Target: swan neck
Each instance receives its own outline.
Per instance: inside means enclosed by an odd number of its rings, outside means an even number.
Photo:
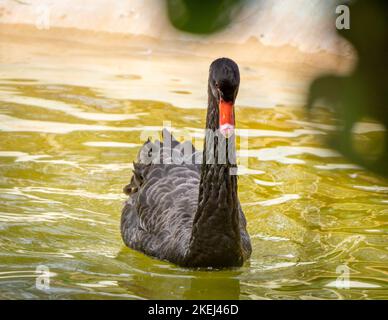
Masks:
[[[241,247],[241,242],[239,224],[239,207],[237,187],[236,164],[233,163],[231,155],[235,153],[235,145],[233,144],[226,148],[226,156],[218,152],[221,148],[225,147],[224,143],[228,144],[228,139],[222,139],[213,134],[218,125],[218,110],[217,105],[211,105],[215,102],[209,96],[209,106],[207,115],[206,132],[199,190],[198,208],[193,221],[193,228],[187,258],[191,264],[199,266],[214,265],[238,265],[242,262]]]

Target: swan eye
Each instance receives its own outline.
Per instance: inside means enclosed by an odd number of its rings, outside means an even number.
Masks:
[[[219,85],[217,81],[216,80],[214,84],[217,89],[219,89]]]

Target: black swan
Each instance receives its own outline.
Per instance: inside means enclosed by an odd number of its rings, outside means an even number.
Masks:
[[[246,229],[246,220],[238,199],[236,170],[235,157],[235,144],[229,142],[234,140],[234,104],[238,91],[240,79],[238,65],[228,58],[219,58],[212,63],[209,70],[208,93],[208,105],[206,123],[206,133],[203,153],[197,152],[191,142],[178,143],[167,130],[163,130],[163,142],[148,140],[139,151],[137,162],[134,167],[131,183],[124,188],[124,192],[129,195],[122,212],[121,223],[121,233],[124,243],[129,247],[154,257],[186,267],[213,268],[234,267],[241,266],[251,255],[251,245],[249,235]],[[223,162],[219,152],[226,141],[227,146]]]

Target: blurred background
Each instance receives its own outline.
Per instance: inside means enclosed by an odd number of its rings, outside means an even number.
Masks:
[[[195,85],[205,83],[207,64],[216,56],[228,56],[237,60],[246,68],[250,78],[241,89],[247,92],[240,97],[240,104],[266,106],[288,102],[299,103],[304,99],[308,82],[318,73],[329,71],[343,72],[350,69],[355,58],[354,50],[349,43],[337,35],[334,22],[336,1],[252,1],[247,0],[231,1],[158,1],[146,0],[118,1],[112,6],[108,0],[87,1],[80,3],[76,1],[30,1],[2,0],[1,15],[3,38],[8,35],[7,46],[2,47],[2,57],[17,60],[19,56],[28,54],[33,61],[39,59],[36,54],[37,50],[56,56],[64,62],[75,63],[80,60],[77,50],[86,49],[86,45],[101,46],[96,51],[107,56],[118,55],[122,58],[133,54],[136,50],[151,61],[156,50],[178,56],[170,72],[190,73],[195,86],[188,88],[182,86],[182,90],[190,89],[194,93],[190,98],[164,92],[165,86],[155,86],[148,93],[150,98],[196,107],[203,103],[207,91]],[[133,71],[145,75],[151,68],[156,81],[165,81],[166,73],[156,62],[148,61]],[[195,70],[186,71],[188,62],[180,59],[192,56],[206,59],[206,64],[198,66],[199,75]],[[27,52],[16,45],[16,34],[29,37],[23,39],[24,44],[39,40],[39,49],[27,48]],[[265,79],[251,69],[258,64],[263,67],[268,66],[278,73]],[[123,90],[122,94],[128,97],[143,98],[137,87]],[[119,69],[124,62],[118,60],[110,69]],[[198,4],[190,8],[190,3]],[[287,93],[281,89],[288,87]],[[210,12],[207,17],[203,12]],[[297,82],[289,84],[288,80]],[[211,4],[219,3],[218,7]],[[90,62],[83,59],[82,63]]]

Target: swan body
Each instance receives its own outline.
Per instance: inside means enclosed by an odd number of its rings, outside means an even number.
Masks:
[[[250,239],[246,227],[246,221],[238,199],[237,190],[237,176],[230,173],[234,167],[228,156],[224,164],[217,160],[219,139],[215,138],[215,143],[212,147],[217,161],[206,161],[209,156],[208,152],[209,138],[205,137],[205,147],[203,153],[198,152],[190,142],[178,143],[167,130],[163,130],[163,141],[146,141],[139,152],[137,160],[134,164],[134,171],[130,184],[123,189],[129,196],[122,211],[121,224],[121,232],[124,243],[129,247],[154,257],[188,267],[213,267],[217,268],[241,266],[251,253]],[[223,126],[221,114],[222,108],[229,108],[225,114],[233,123],[224,125],[227,131],[222,134],[228,137],[234,124],[234,102],[239,87],[239,74],[237,65],[230,59],[222,58],[214,61],[210,67],[208,88],[209,100],[206,126],[208,130],[219,130]]]

